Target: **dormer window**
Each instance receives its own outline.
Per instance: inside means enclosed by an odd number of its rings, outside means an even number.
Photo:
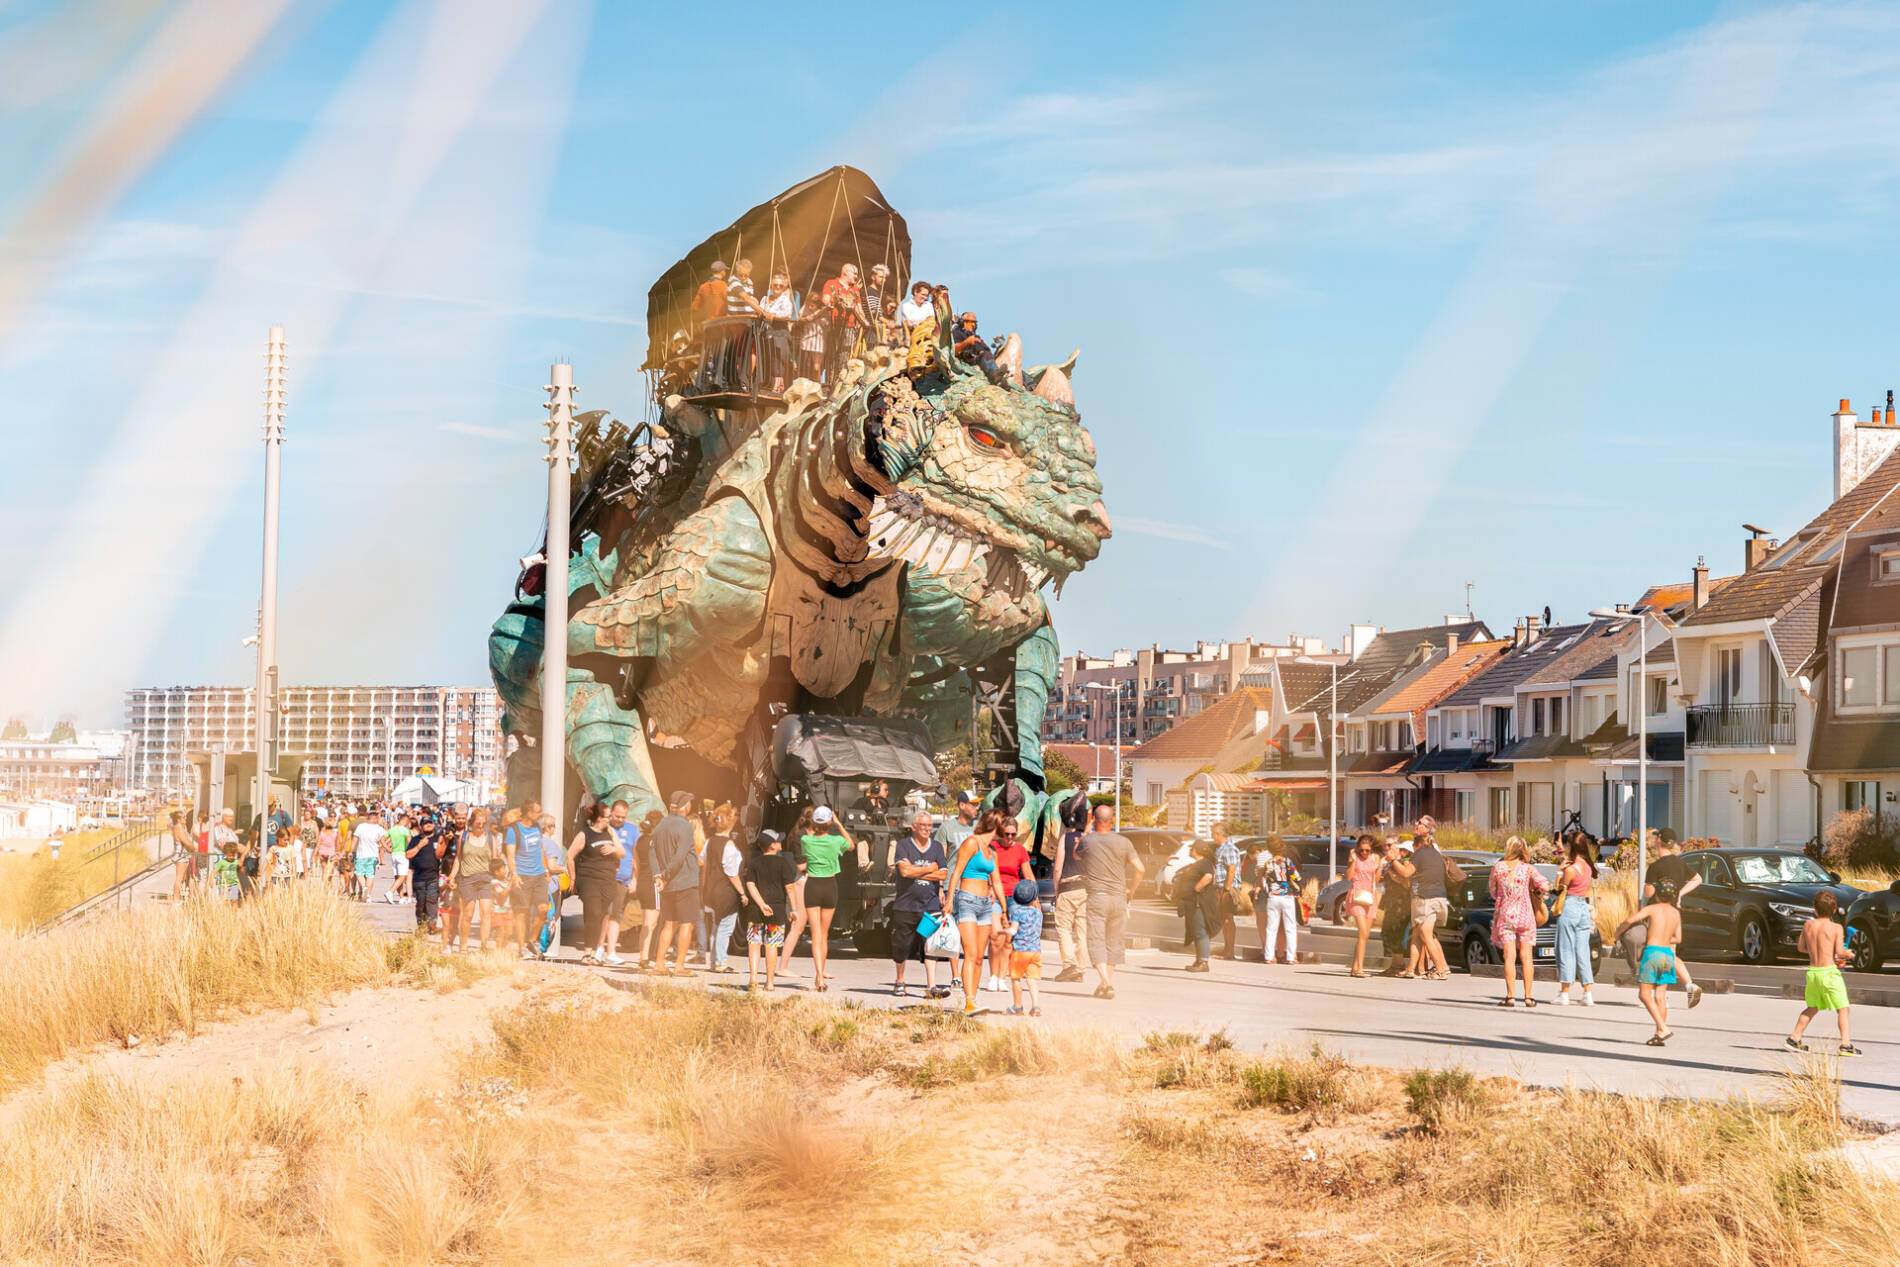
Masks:
[[[1873,549],[1873,579],[1877,582],[1900,582],[1900,543],[1886,543]]]

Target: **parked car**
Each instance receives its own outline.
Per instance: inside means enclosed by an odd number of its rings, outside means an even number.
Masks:
[[[1121,833],[1130,840],[1144,870],[1143,888],[1157,896],[1165,897],[1166,891],[1161,885],[1161,876],[1169,863],[1184,854],[1192,838],[1189,833],[1157,828],[1129,828]]]
[[[1864,893],[1854,899],[1841,916],[1846,925],[1852,970],[1864,972],[1879,972],[1887,959],[1900,950],[1895,941],[1900,937],[1900,881],[1896,881],[1886,889]]]
[[[1823,889],[1832,889],[1844,913],[1863,891],[1841,883],[1838,876],[1798,851],[1727,847],[1686,851],[1680,857],[1693,874],[1701,877],[1702,883],[1680,900],[1685,950],[1736,953],[1747,964],[1771,963],[1779,954],[1796,955],[1801,925],[1813,915],[1813,899]]]
[[[1349,894],[1349,885],[1343,874],[1340,879],[1321,888],[1316,901],[1315,910],[1337,924],[1347,923],[1345,904]],[[1486,873],[1503,855],[1493,852],[1458,850],[1444,850],[1444,856],[1454,861],[1462,870],[1474,875],[1480,871]],[[1383,882],[1375,885],[1375,893],[1382,898]]]
[[[1460,964],[1469,970],[1473,965],[1502,962],[1502,952],[1490,942],[1495,906],[1489,891],[1490,870],[1488,864],[1480,869],[1467,869],[1467,879],[1461,884],[1447,885],[1450,910],[1450,918],[1435,931],[1445,950],[1448,962]],[[1553,919],[1535,931],[1533,960],[1535,964],[1556,963],[1555,923]],[[1601,960],[1602,940],[1593,927],[1590,940],[1590,959],[1592,974],[1596,975]],[[1536,871],[1553,887],[1560,869],[1553,865],[1536,864]]]

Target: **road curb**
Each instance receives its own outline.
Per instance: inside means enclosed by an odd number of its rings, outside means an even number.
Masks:
[[[1850,1006],[1900,1007],[1900,990],[1889,990],[1848,987],[1846,991]],[[1780,990],[1780,997],[1805,1001],[1805,983],[1785,983]]]

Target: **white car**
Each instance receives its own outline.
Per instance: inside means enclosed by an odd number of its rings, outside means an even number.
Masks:
[[[1155,890],[1158,898],[1165,900],[1169,897],[1175,879],[1194,859],[1193,851],[1199,838],[1187,837],[1161,864],[1156,871]]]

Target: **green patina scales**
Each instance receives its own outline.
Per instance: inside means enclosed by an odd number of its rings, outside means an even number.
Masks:
[[[1040,725],[1060,657],[1043,592],[1093,560],[1110,532],[1091,440],[1074,408],[1067,365],[1024,370],[1012,335],[993,381],[938,350],[933,371],[917,377],[888,354],[852,366],[831,400],[805,381],[794,383],[781,410],[734,438],[734,424],[672,396],[665,404],[660,433],[698,455],[630,504],[612,506],[587,528],[571,566],[566,727],[571,774],[594,798],[628,800],[636,817],[663,804],[650,744],[684,745],[749,786],[758,778],[775,719],[787,711],[924,718],[944,748],[968,737],[974,668],[1001,663],[1013,669],[1019,774],[1032,792],[1041,785]],[[540,729],[541,606],[538,599],[511,604],[490,635],[491,663],[510,731],[530,736]],[[536,777],[531,747],[511,767],[512,780]],[[582,487],[596,494],[604,477],[589,468],[583,447]]]

